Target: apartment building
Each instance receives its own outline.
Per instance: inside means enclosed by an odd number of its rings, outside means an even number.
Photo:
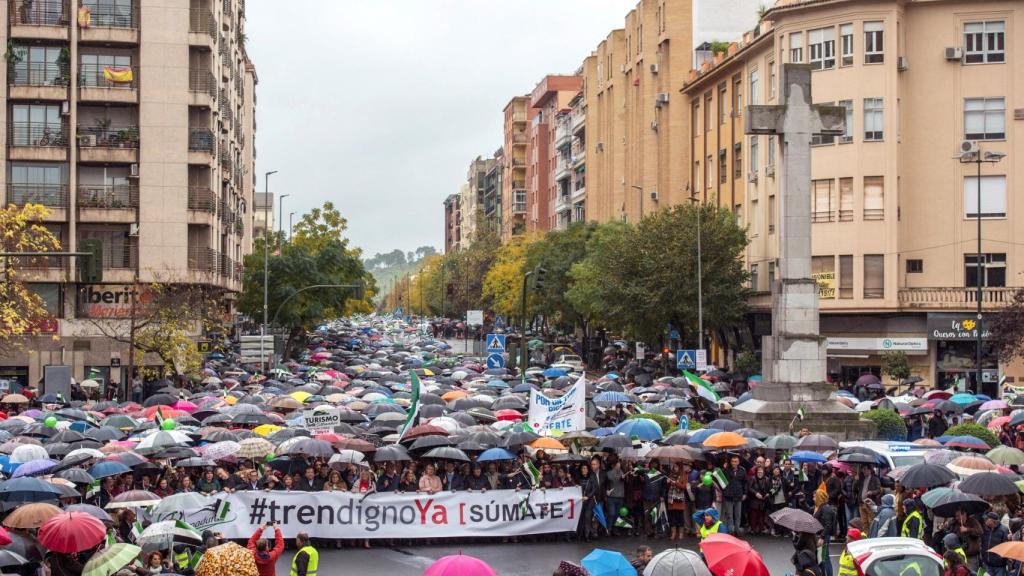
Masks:
[[[586,191],[585,187],[586,173],[586,157],[585,153],[586,137],[585,125],[586,109],[582,90],[568,103],[568,108],[556,114],[555,147],[557,153],[555,167],[555,195],[552,199],[550,228],[562,230],[566,228],[572,223],[586,221]]]
[[[557,115],[569,111],[569,102],[576,98],[580,90],[582,78],[577,76],[548,75],[537,84],[531,96],[530,107],[536,111],[529,128],[531,152],[528,162],[527,177],[527,201],[528,205],[527,232],[543,232],[553,228],[555,200],[559,197],[557,179],[559,152],[557,145]]]
[[[1024,286],[1024,253],[1019,250],[1024,232],[1012,210],[1024,203],[1024,193],[1018,181],[1024,161],[1019,145],[1024,137],[1024,95],[1022,88],[1024,46],[1011,40],[1024,12],[1020,2],[993,0],[947,2],[838,0],[827,2],[777,2],[760,26],[692,74],[680,91],[690,111],[689,178],[702,199],[732,209],[752,238],[746,256],[756,295],[749,329],[719,336],[719,362],[726,348],[760,346],[760,336],[770,333],[770,299],[778,253],[779,200],[775,166],[780,143],[772,136],[745,136],[742,115],[746,104],[779,104],[782,63],[799,63],[811,66],[813,101],[847,107],[846,134],[815,139],[812,153],[813,271],[820,284],[821,329],[828,338],[829,372],[847,381],[866,371],[878,373],[884,351],[903,350],[908,354],[915,374],[940,387],[962,382],[994,396],[1000,374],[1012,379],[1024,377],[1024,367],[1003,363],[986,347],[982,358],[983,382],[974,383],[976,334],[971,328],[980,281],[983,309],[994,311],[1008,302],[1014,289]],[[962,145],[1007,155],[999,162],[979,165],[957,160]],[[977,215],[982,217],[982,249],[977,251]]]
[[[503,218],[502,213],[502,198],[504,167],[504,150],[499,148],[488,163],[486,173],[484,177],[483,224],[486,233],[500,236]]]
[[[462,241],[462,227],[461,194],[451,194],[444,200],[445,244],[445,254],[459,251]]]
[[[256,73],[244,50],[245,6],[243,0],[12,0],[3,3],[9,79],[3,88],[7,169],[1,172],[7,204],[39,203],[51,209],[45,225],[61,240],[64,250],[77,251],[84,240],[98,240],[103,246],[103,285],[80,284],[73,261],[53,259],[23,273],[55,319],[46,325],[47,333],[0,360],[0,376],[21,383],[38,382],[46,365],[71,364],[76,379],[92,373],[108,383],[124,382],[128,348],[100,336],[97,321],[116,328],[124,323],[130,307],[119,301],[88,302],[88,294],[131,293],[131,283],[202,284],[225,295],[224,322],[232,321],[231,295],[241,289],[242,257],[251,249]]]
[[[530,96],[517,96],[512,98],[503,110],[504,119],[503,128],[504,141],[502,163],[501,210],[501,238],[503,242],[526,231],[527,211],[527,160],[532,154],[528,126],[536,112],[530,106]]]

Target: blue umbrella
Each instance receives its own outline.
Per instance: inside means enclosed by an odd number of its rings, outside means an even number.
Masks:
[[[25,463],[19,466],[17,470],[13,472],[12,478],[31,476],[35,476],[46,472],[58,464],[54,460],[46,459],[40,459]]]
[[[970,404],[978,400],[973,394],[960,393],[951,397],[949,400],[953,402],[962,406]]]
[[[691,433],[686,443],[691,446],[702,446],[704,441],[711,435],[722,432],[721,430],[713,429],[701,429]]]
[[[486,386],[490,388],[497,388],[502,389],[509,388],[509,385],[505,382],[501,380],[490,380]]]
[[[120,462],[116,461],[103,461],[92,466],[89,471],[90,475],[97,479],[131,472],[131,468]]]
[[[599,503],[594,506],[593,513],[594,518],[598,521],[599,524],[607,530],[608,528],[606,516],[602,505]]]
[[[734,406],[738,405],[751,399],[752,399],[752,392],[749,391],[742,394],[737,400],[734,404]]]
[[[9,462],[9,455],[3,454],[5,455],[0,455],[0,471],[7,475],[11,475],[18,468],[19,464]]]
[[[60,498],[62,493],[55,485],[35,478],[24,477],[9,480],[0,485],[0,502],[15,503],[24,503],[48,501]]]
[[[594,436],[599,438],[602,437],[607,436],[613,433],[613,428],[603,427],[602,428],[598,428],[589,432]]]
[[[694,407],[687,399],[683,398],[675,397],[677,398],[672,398],[660,404],[662,406],[673,409],[677,408],[681,408],[685,409]]]
[[[619,552],[601,549],[596,549],[582,559],[581,564],[588,572],[590,576],[636,576],[637,571],[623,555]]]
[[[613,405],[621,403],[632,403],[632,399],[627,395],[621,392],[609,391],[603,392],[596,395],[593,400],[596,404],[605,405]]]
[[[558,368],[547,368],[542,373],[545,378],[556,378],[567,375],[567,373],[564,369]]]
[[[481,453],[476,462],[502,461],[509,460],[514,460],[517,458],[515,454],[503,448],[491,448]]]
[[[531,384],[521,383],[512,388],[512,393],[528,393],[532,391],[533,387]]]
[[[823,463],[828,460],[822,455],[818,453],[810,451],[795,451],[789,458],[794,461],[801,463],[805,462],[816,463]]]
[[[653,420],[641,417],[625,420],[614,428],[613,432],[619,434],[623,434],[629,437],[637,436],[642,440],[651,441],[661,440],[662,436],[661,426]]]

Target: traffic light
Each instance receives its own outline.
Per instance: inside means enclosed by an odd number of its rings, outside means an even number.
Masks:
[[[454,284],[450,283],[448,283],[446,287],[447,291],[447,294],[450,296],[454,294]]]
[[[533,279],[534,277],[534,291],[540,291],[544,290],[545,285],[545,281],[546,269],[539,267],[534,270]]]
[[[97,239],[88,239],[82,241],[80,248],[82,252],[87,252],[88,254],[84,256],[80,256],[78,261],[80,270],[80,282],[84,283],[95,284],[103,282],[103,245],[101,241]]]

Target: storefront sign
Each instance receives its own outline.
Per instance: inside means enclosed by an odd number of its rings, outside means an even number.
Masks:
[[[827,342],[827,350],[832,351],[856,350],[879,351],[889,351],[928,352],[928,339],[919,337],[866,338],[862,337],[845,338],[841,337],[828,337]]]
[[[580,487],[567,488],[526,491],[509,490],[441,492],[434,494],[385,492],[366,494],[346,492],[284,492],[244,491],[221,495],[202,509],[174,513],[156,519],[181,519],[200,530],[210,529],[222,533],[226,539],[246,539],[265,522],[278,522],[284,538],[294,538],[297,533],[305,532],[313,538],[348,539],[380,538],[387,539],[402,538],[501,537],[576,531],[582,500]]]
[[[819,299],[833,299],[836,297],[835,286],[835,272],[822,272],[820,273],[813,273],[812,278],[817,282],[819,290]]]
[[[978,320],[973,314],[953,315],[935,315],[929,314],[927,321],[928,340],[976,340],[978,336]],[[986,328],[981,335],[983,339],[990,338],[991,332]]]
[[[78,316],[89,318],[106,318],[110,319],[123,318],[132,318],[132,300],[135,298],[136,314],[140,313],[138,308],[148,306],[152,300],[153,294],[141,286],[135,287],[129,284],[121,285],[117,284],[109,285],[85,285],[79,287],[78,296]]]

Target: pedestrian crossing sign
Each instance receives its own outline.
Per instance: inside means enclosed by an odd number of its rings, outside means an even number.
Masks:
[[[506,335],[502,334],[488,334],[486,338],[486,350],[491,353],[501,353],[506,351]]]
[[[691,370],[696,368],[696,350],[688,349],[690,350],[676,350],[676,358],[677,368],[681,370]]]

